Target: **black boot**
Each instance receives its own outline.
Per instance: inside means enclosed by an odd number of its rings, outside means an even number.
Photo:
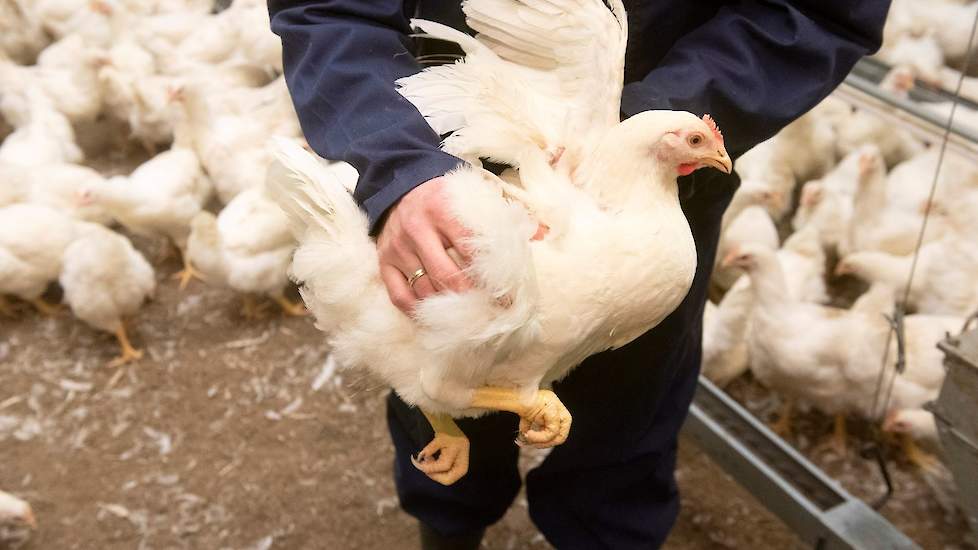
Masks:
[[[422,550],[477,550],[480,546],[485,530],[481,530],[475,533],[463,535],[449,536],[445,536],[439,533],[432,528],[423,523],[419,522],[421,547]]]

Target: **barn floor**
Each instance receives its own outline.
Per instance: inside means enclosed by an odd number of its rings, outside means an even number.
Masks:
[[[41,317],[25,304],[17,318],[0,320],[0,487],[32,501],[40,526],[23,549],[236,548],[403,548],[415,535],[413,521],[398,509],[390,475],[391,450],[383,419],[384,389],[347,373],[323,373],[327,351],[308,318],[283,318],[273,306],[264,320],[248,321],[239,316],[239,297],[195,282],[182,294],[168,276],[178,268],[173,258],[158,266],[159,292],[132,323],[133,341],[147,351],[141,362],[120,368],[106,366],[117,350],[114,340],[75,321],[67,310],[53,317]],[[685,505],[669,548],[790,548],[799,544],[786,528],[690,444],[684,442],[679,475]],[[960,514],[943,509],[935,491],[921,475],[898,461],[894,467],[899,492],[883,511],[925,548],[967,548],[966,529]],[[852,452],[845,460],[817,447],[830,422],[814,414],[802,415],[794,443],[856,493],[869,498],[881,490],[873,464]],[[488,532],[485,548],[547,548],[527,517],[525,501],[518,500],[504,520]],[[731,392],[753,409],[764,414],[776,406],[769,394],[748,379],[735,382]],[[148,257],[155,257],[154,243],[135,241]]]

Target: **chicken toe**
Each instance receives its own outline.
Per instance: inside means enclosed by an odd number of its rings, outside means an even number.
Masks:
[[[446,486],[454,483],[460,479],[467,473],[469,461],[469,440],[449,416],[425,413],[435,432],[433,440],[419,452],[417,456],[411,458],[413,465],[431,479]]]
[[[290,316],[307,316],[310,312],[307,310],[302,302],[294,303],[289,300],[283,295],[277,295],[272,298],[282,309],[284,314]]]
[[[545,448],[562,444],[569,434],[571,422],[571,414],[551,390],[538,390],[529,405],[521,401],[519,392],[513,389],[485,387],[475,390],[471,404],[473,408],[478,408],[513,412],[521,416],[520,431],[516,443],[522,445]]]
[[[242,305],[241,314],[245,319],[252,320],[259,320],[264,318],[266,303],[260,303],[252,294],[244,294],[242,300]]]
[[[836,414],[834,420],[834,425],[832,441],[832,447],[839,456],[845,456],[847,451],[847,433],[846,418],[844,414]]]
[[[781,437],[786,437],[792,434],[791,424],[794,402],[789,399],[785,399],[782,404],[782,407],[777,421],[769,425],[771,430]]]
[[[121,354],[110,362],[108,366],[113,368],[140,359],[143,355],[143,351],[133,347],[130,342],[124,324],[121,322],[116,330],[115,335],[121,347]]]
[[[520,431],[517,440],[518,445],[539,448],[549,448],[564,443],[568,437],[572,418],[569,412],[553,392],[549,390],[540,390],[537,395],[536,402],[525,415],[521,416]]]
[[[925,471],[933,471],[939,465],[939,459],[933,455],[921,449],[909,434],[900,434],[900,443],[904,454],[910,463]]]
[[[62,304],[50,304],[40,298],[36,298],[28,301],[43,315],[48,316],[56,316],[62,309]]]
[[[185,290],[192,279],[204,280],[203,275],[193,267],[189,260],[184,259],[184,268],[173,274],[172,278],[180,280],[179,287],[180,290]]]

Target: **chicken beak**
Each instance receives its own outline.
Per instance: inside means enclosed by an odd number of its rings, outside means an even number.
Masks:
[[[724,269],[730,268],[734,264],[736,259],[739,254],[739,250],[735,249],[728,252],[720,262],[720,267]]]
[[[732,162],[724,148],[721,147],[716,153],[717,154],[703,157],[702,161],[703,165],[715,168],[726,174],[730,174],[732,171]]]
[[[37,531],[37,524],[36,519],[32,510],[28,509],[24,515],[23,520],[26,525],[32,530]]]

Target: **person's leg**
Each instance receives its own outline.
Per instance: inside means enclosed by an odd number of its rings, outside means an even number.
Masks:
[[[491,414],[478,419],[460,419],[457,423],[470,440],[470,460],[468,474],[451,486],[444,486],[430,479],[412,464],[411,457],[423,448],[433,436],[429,423],[418,409],[407,405],[392,392],[388,399],[387,415],[388,425],[395,448],[394,475],[401,507],[429,529],[422,532],[423,540],[433,541],[441,536],[445,545],[428,544],[432,548],[466,548],[464,541],[481,538],[481,532],[502,517],[520,489],[521,481],[517,465],[519,450],[514,442],[519,419],[513,414]]]
[[[698,269],[693,285],[683,304],[658,327],[623,348],[590,357],[554,388],[574,418],[568,442],[554,449],[541,466],[530,472],[526,480],[531,517],[553,546],[561,549],[654,548],[661,546],[678,516],[679,500],[674,474],[678,433],[695,390],[701,357],[702,314],[719,234],[720,219],[738,182],[710,175],[696,179],[694,185],[684,187],[683,206],[697,243]]]

